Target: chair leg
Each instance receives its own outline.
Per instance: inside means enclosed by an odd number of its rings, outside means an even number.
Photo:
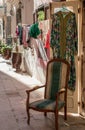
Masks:
[[[67,120],[67,108],[65,104],[64,109],[64,120]]]
[[[58,130],[58,111],[56,111],[55,114],[55,129]]]
[[[29,109],[27,113],[28,117],[27,123],[30,124],[30,116]]]
[[[26,109],[28,118],[27,123],[30,124],[30,119],[29,106],[28,99],[27,97],[26,105]]]
[[[47,112],[44,112],[44,116],[46,117],[47,116]]]

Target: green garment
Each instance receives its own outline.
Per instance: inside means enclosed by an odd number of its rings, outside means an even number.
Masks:
[[[75,90],[76,78],[75,64],[75,60],[74,55],[77,54],[78,44],[77,28],[75,14],[69,11],[70,12],[64,12],[60,11],[58,12],[54,14],[53,13],[52,19],[52,23],[51,38],[50,46],[52,47],[53,51],[53,57],[56,57],[66,59],[70,64],[70,75],[69,79],[68,88],[72,90]]]
[[[36,38],[37,38],[37,37],[40,33],[39,26],[38,28],[38,23],[34,23],[36,24],[31,25],[29,33],[31,37]]]

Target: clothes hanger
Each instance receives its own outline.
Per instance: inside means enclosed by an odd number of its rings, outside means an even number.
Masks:
[[[56,13],[60,11],[64,12],[68,12],[71,11],[66,8],[66,4],[64,3],[62,3],[61,7],[55,9],[54,12]]]
[[[66,8],[66,4],[64,3],[63,3],[61,8],[60,11],[64,12],[68,12],[70,11]]]

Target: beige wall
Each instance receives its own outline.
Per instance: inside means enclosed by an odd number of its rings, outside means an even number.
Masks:
[[[34,4],[33,0],[24,0],[23,4],[24,6],[24,8],[22,10],[22,24],[32,24],[33,22],[33,14]]]
[[[43,4],[51,2],[53,0],[34,0],[34,10],[37,8],[39,8],[37,7]]]
[[[3,39],[3,21],[1,17],[0,20],[0,40]]]
[[[33,0],[23,0],[22,3],[23,3],[22,14],[22,24],[32,24],[33,22],[33,15],[34,5]],[[11,34],[13,37],[17,34],[15,34],[16,26],[16,10],[18,8],[18,4],[19,0],[14,0],[10,1],[12,0],[6,0],[8,1],[7,6],[7,15],[9,16],[10,15],[11,3],[14,7],[15,6],[16,9],[14,11],[14,15],[12,16],[11,17]]]
[[[12,37],[15,37],[16,25],[16,14],[13,16],[11,16],[11,33]]]

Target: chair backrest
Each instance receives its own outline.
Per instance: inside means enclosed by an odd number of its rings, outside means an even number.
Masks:
[[[47,65],[46,80],[45,96],[45,98],[55,100],[56,96],[56,94],[61,88],[65,88],[67,92],[68,81],[69,79],[69,74],[70,66],[68,62],[62,59],[53,59],[49,61]]]

